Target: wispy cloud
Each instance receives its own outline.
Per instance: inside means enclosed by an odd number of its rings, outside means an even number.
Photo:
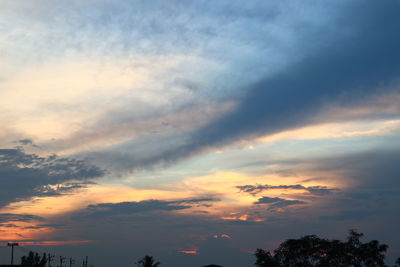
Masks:
[[[1,213],[0,216],[0,223],[15,222],[21,222],[38,221],[42,221],[45,219],[39,216],[28,214],[19,214],[5,213]]]

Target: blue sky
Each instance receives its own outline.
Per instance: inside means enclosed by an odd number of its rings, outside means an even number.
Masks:
[[[77,258],[89,255],[95,266],[131,266],[133,262],[146,254],[154,255],[165,266],[198,266],[214,263],[233,267],[253,266],[253,252],[257,248],[273,249],[284,239],[313,234],[334,238],[344,238],[347,230],[354,228],[389,245],[389,261],[400,255],[399,238],[394,235],[399,221],[398,206],[400,186],[398,161],[400,154],[400,103],[399,76],[400,70],[399,1],[278,1],[50,1],[42,0],[16,1],[0,0],[0,8],[0,238],[2,242],[17,241],[36,251],[47,251]],[[3,248],[0,252],[2,262],[7,262],[8,251]]]

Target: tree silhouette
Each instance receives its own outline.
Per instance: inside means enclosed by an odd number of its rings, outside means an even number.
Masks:
[[[23,256],[21,259],[21,266],[24,267],[45,267],[45,266],[47,262],[47,257],[45,252],[42,257],[37,253],[30,251],[28,255],[29,256]]]
[[[273,257],[269,251],[265,251],[262,249],[257,249],[255,253],[255,255],[257,259],[255,264],[256,266],[265,267],[279,267],[280,265],[277,260]]]
[[[349,230],[349,235],[346,242],[336,240],[322,239],[315,235],[310,235],[302,237],[298,239],[289,239],[285,241],[272,253],[258,248],[255,254],[257,259],[255,265],[261,267],[277,267],[281,266],[290,267],[311,267],[334,266],[348,266],[361,267],[366,266],[370,267],[377,266],[386,266],[384,263],[385,253],[388,247],[386,244],[380,244],[378,240],[373,240],[367,243],[361,243],[360,238],[364,235],[353,230]]]
[[[400,257],[398,258],[397,259],[395,263],[394,267],[400,267]]]
[[[146,255],[140,260],[136,263],[137,266],[142,267],[156,267],[160,266],[160,262],[155,262],[154,258],[151,256]]]

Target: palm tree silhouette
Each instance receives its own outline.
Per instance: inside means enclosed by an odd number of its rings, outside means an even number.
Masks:
[[[158,267],[160,266],[160,262],[155,262],[155,259],[151,256],[145,255],[141,260],[136,263],[137,266],[142,267]]]

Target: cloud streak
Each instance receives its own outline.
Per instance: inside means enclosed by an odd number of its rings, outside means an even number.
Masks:
[[[108,216],[126,214],[139,213],[155,211],[173,211],[186,209],[190,209],[194,205],[196,205],[200,203],[204,203],[218,201],[217,199],[209,198],[200,198],[196,199],[188,199],[171,201],[159,200],[145,200],[137,202],[131,202],[109,203],[101,203],[87,206],[87,210],[92,216],[97,215]]]
[[[241,191],[239,192],[243,192],[248,193],[252,195],[256,195],[264,191],[278,189],[286,189],[303,190],[307,191],[312,194],[321,195],[325,195],[330,194],[336,191],[337,191],[337,189],[329,188],[325,186],[311,186],[307,187],[300,184],[295,184],[297,185],[275,185],[277,186],[269,185],[251,185],[235,186]]]
[[[15,222],[23,222],[38,221],[42,221],[45,219],[39,216],[28,214],[22,214],[4,213],[0,213],[0,223]]]
[[[268,197],[264,196],[264,197],[257,199],[259,200],[253,203],[257,205],[262,204],[269,204],[269,207],[272,208],[281,208],[289,206],[302,204],[306,204],[306,202],[297,200],[290,200],[277,197]]]
[[[0,186],[3,190],[0,199],[0,207],[12,202],[29,199],[33,197],[55,195],[59,195],[83,187],[94,179],[104,175],[104,171],[96,166],[88,164],[86,161],[69,158],[61,158],[54,155],[46,157],[41,157],[34,154],[28,154],[20,149],[0,149]]]

